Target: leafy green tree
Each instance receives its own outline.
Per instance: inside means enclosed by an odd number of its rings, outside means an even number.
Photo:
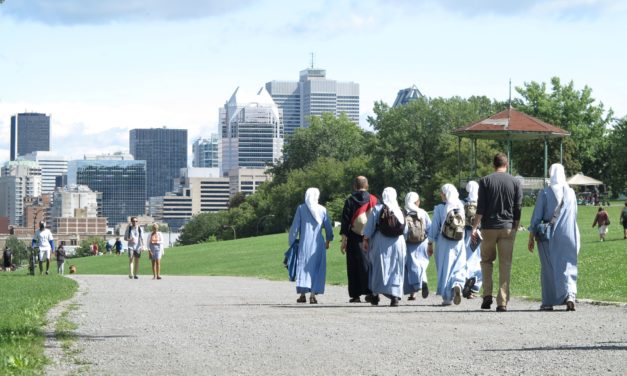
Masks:
[[[188,223],[183,228],[178,239],[177,244],[182,245],[196,244],[205,242],[212,236],[217,237],[218,234],[222,234],[223,229],[222,225],[227,223],[228,212],[220,212],[216,213],[200,213],[192,217]]]
[[[517,87],[516,91],[523,97],[514,101],[514,106],[519,110],[570,132],[571,136],[564,139],[563,144],[564,158],[563,163],[568,176],[579,172],[598,177],[603,165],[603,161],[601,157],[604,146],[604,142],[613,113],[611,109],[606,111],[602,103],[595,104],[596,100],[592,97],[592,89],[586,86],[581,90],[575,89],[573,81],[563,86],[558,77],[552,77],[551,82],[551,89],[548,93],[546,84],[534,82],[525,83],[523,87]],[[528,176],[543,176],[544,168],[544,142],[520,142],[513,145],[513,153],[517,161],[517,167],[521,174]],[[559,161],[560,145],[558,140],[549,140],[549,164]]]
[[[606,147],[602,157],[604,161],[603,169],[598,173],[602,179],[611,189],[611,191],[615,197],[622,193],[626,193],[627,183],[627,116],[616,121],[607,139]]]

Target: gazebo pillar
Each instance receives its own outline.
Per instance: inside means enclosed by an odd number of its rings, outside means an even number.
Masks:
[[[507,150],[508,168],[508,173],[512,174],[511,173],[512,166],[511,155],[511,140],[509,137],[507,140]]]
[[[548,176],[548,142],[546,136],[544,139],[544,185],[546,185],[546,179]]]
[[[458,187],[461,187],[461,178],[462,174],[461,170],[461,137],[458,137],[458,179]]]
[[[563,140],[564,139],[560,138],[560,164],[564,165],[563,164]]]
[[[472,141],[472,145],[473,163],[473,174],[472,178],[478,177],[477,176],[477,140],[478,139],[474,138],[470,141]]]

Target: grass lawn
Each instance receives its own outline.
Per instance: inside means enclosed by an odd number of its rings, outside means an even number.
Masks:
[[[172,248],[167,250],[162,262],[163,275],[208,275],[249,276],[277,280],[287,280],[287,274],[282,265],[283,253],[287,248],[287,234],[277,234],[266,236]],[[623,241],[622,229],[618,221],[622,203],[615,203],[608,208],[612,224],[608,233],[608,241],[603,243],[599,242],[597,230],[591,227],[597,208],[590,206],[580,206],[578,216],[582,244],[579,256],[579,266],[578,297],[583,298],[608,301],[627,301],[627,248],[627,240]],[[535,299],[540,299],[539,264],[536,249],[534,254],[529,253],[526,248],[528,232],[520,232],[516,240],[511,287],[513,295],[529,297]],[[89,257],[68,260],[67,264],[77,264],[79,274],[119,274],[123,276],[128,274],[128,259],[126,255],[120,256],[105,255],[97,257]],[[344,286],[347,282],[345,267],[345,259],[339,249],[339,238],[336,231],[336,238],[328,252],[327,265],[327,283]],[[151,276],[150,263],[145,254],[140,261],[140,274]],[[524,208],[522,222],[527,227],[533,208]],[[433,261],[428,268],[429,278],[434,288],[436,280]]]
[[[70,279],[54,275],[30,277],[23,268],[18,271],[10,273],[0,273],[0,295],[2,299],[0,306],[0,375],[25,374],[42,374],[46,359],[44,355],[44,334],[42,329],[45,324],[45,318],[47,311],[59,302],[72,296],[77,288],[77,283]]]

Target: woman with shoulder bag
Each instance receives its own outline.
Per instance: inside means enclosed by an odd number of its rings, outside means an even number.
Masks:
[[[556,163],[550,167],[550,186],[539,192],[529,228],[529,234],[528,251],[533,252],[535,242],[537,241],[538,251],[541,267],[542,302],[540,310],[551,311],[555,305],[566,305],[566,311],[574,311],[577,288],[577,262],[580,245],[580,236],[577,224],[577,201],[575,192],[567,185],[563,165]],[[547,227],[547,236],[539,237],[541,227]]]
[[[154,223],[152,226],[152,231],[149,237],[149,253],[152,265],[153,279],[162,279],[160,275],[161,267],[161,258],[163,254],[163,238],[162,234],[158,230],[158,224]]]

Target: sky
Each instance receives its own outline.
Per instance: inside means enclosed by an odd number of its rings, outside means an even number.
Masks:
[[[439,0],[308,0],[177,0],[6,0],[0,6],[0,164],[9,159],[10,116],[20,112],[39,112],[51,115],[51,150],[72,159],[81,159],[84,154],[128,152],[129,129],[164,127],[188,130],[189,153],[193,140],[217,132],[218,112],[237,87],[248,90],[258,89],[271,80],[298,80],[299,71],[310,66],[313,52],[314,67],[326,69],[328,79],[360,83],[360,126],[368,128],[367,119],[376,101],[393,102],[399,90],[415,84],[426,97],[437,97],[484,95],[492,99],[505,100],[509,97],[509,79],[514,87],[534,81],[548,83],[555,75],[565,83],[573,81],[577,91],[590,86],[594,98],[618,117],[627,116],[627,48],[623,45],[627,30],[627,0]]]

